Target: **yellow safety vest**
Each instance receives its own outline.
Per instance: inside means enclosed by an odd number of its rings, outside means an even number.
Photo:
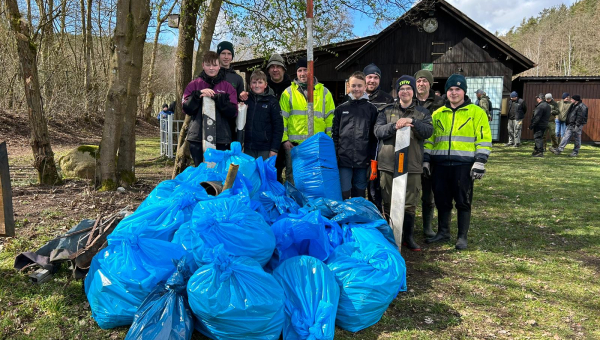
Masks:
[[[297,143],[301,143],[308,138],[308,123],[307,100],[302,91],[294,81],[282,94],[280,100],[281,113],[284,121],[284,130],[282,142],[289,141]],[[314,133],[324,132],[331,136],[332,126],[334,115],[335,105],[330,92],[321,83],[317,83],[314,87],[313,97],[314,101]]]

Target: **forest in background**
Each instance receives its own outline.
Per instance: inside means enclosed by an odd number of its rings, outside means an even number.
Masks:
[[[513,27],[504,35],[497,35],[506,43],[536,63],[538,66],[519,75],[526,76],[571,76],[600,75],[600,29],[600,0],[581,0],[570,6],[562,5],[550,8],[543,9],[538,16],[524,19],[518,27]]]

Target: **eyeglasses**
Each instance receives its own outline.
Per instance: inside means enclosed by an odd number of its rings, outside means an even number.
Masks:
[[[398,92],[413,92],[413,89],[411,88],[407,88],[409,89],[405,88],[400,88]]]

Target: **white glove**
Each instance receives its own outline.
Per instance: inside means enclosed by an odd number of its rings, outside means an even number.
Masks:
[[[472,167],[471,171],[470,175],[471,174],[472,179],[482,179],[486,171],[484,165],[484,163],[479,162],[475,162]]]
[[[431,174],[430,163],[428,162],[423,162],[423,171],[425,178],[429,178]]]

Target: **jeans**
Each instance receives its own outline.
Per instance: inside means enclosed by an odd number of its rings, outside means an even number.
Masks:
[[[509,120],[508,123],[508,143],[514,145],[519,145],[520,143],[521,134],[522,126],[522,120]]]
[[[581,147],[581,139],[583,126],[568,126],[566,131],[557,150],[561,152],[563,151],[571,138],[574,137],[574,143],[575,143],[573,151],[576,155]]]
[[[561,121],[558,119],[556,119],[555,122],[556,126],[555,129],[556,135],[559,141],[563,137],[566,131],[566,123],[565,121]]]
[[[352,189],[364,191],[367,187],[368,183],[367,172],[368,168],[354,168],[340,167],[339,170],[340,180],[342,192],[350,191]]]

